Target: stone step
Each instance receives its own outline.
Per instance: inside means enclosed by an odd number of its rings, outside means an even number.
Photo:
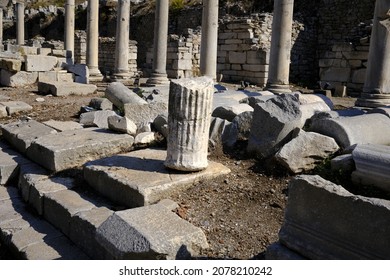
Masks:
[[[38,138],[32,142],[27,152],[27,156],[32,160],[49,170],[56,172],[75,167],[80,166],[88,161],[110,156],[118,153],[130,150],[135,139],[131,135],[114,133],[107,130],[92,128],[87,128],[71,131],[64,131],[56,134],[46,135]]]
[[[36,164],[31,164],[22,168],[19,178],[19,188],[24,200],[40,215],[47,221],[58,229],[84,251],[90,257],[94,259],[105,259],[107,254],[95,239],[95,234],[97,227],[107,219],[114,212],[110,209],[115,207],[109,201],[91,192],[86,184],[83,185],[83,181],[68,177],[49,176],[44,174],[44,170]]]
[[[166,154],[166,150],[150,149],[145,149],[110,157],[90,162],[85,165],[84,170],[84,178],[89,184],[93,188],[98,192],[114,202],[131,208],[148,205],[158,202],[162,199],[167,198],[173,193],[180,191],[190,186],[194,183],[202,179],[210,179],[231,172],[228,168],[219,163],[211,162],[205,170],[197,172],[178,172],[166,169],[164,165]]]
[[[0,186],[0,240],[2,244],[8,247],[15,258],[30,260],[50,260],[54,259],[73,260],[83,260],[90,258],[58,230],[44,220],[29,212],[16,187],[8,187]]]
[[[13,179],[17,178],[20,166],[21,165],[31,162],[23,157],[23,156],[16,152],[9,146],[3,142],[0,142],[0,184],[4,185],[10,183]]]

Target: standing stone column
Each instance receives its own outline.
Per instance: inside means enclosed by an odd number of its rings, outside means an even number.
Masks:
[[[17,24],[16,28],[17,32],[16,44],[19,45],[24,45],[25,33],[24,21],[25,9],[25,5],[23,1],[20,1],[16,2],[16,14]]]
[[[274,5],[274,11],[272,27],[271,46],[268,79],[266,88],[270,91],[278,93],[282,93],[291,92],[289,85],[289,70],[290,66],[291,44],[292,25],[294,0],[275,0]]]
[[[124,80],[129,78],[129,66],[128,62],[129,58],[129,44],[130,22],[130,0],[118,0],[117,9],[118,13],[117,15],[116,38],[115,66],[114,73],[112,79],[115,80]]]
[[[208,149],[209,129],[210,125],[214,85],[213,80],[208,77],[201,77],[197,78],[188,78],[171,81],[169,96],[168,119],[168,130],[167,157],[164,165],[169,168],[184,171],[197,171],[205,169],[208,165],[207,157]]]
[[[147,84],[149,85],[168,84],[169,82],[166,71],[167,51],[168,29],[169,7],[169,0],[157,0],[156,3],[155,19],[154,34],[154,39],[153,62],[153,68],[151,77],[147,80]]]
[[[71,58],[72,62],[74,61],[74,47],[75,25],[75,0],[66,0],[65,9],[65,35],[64,42],[65,50],[70,53],[66,56]]]
[[[217,65],[217,58],[218,36],[218,8],[219,10],[218,0],[204,0],[203,3],[202,26],[201,42],[200,59],[200,71],[202,75],[210,77],[215,80],[216,79]]]
[[[373,107],[377,107],[390,105],[390,0],[377,0],[375,10],[373,26],[370,43],[367,71],[366,78],[361,97],[356,102],[356,106]]]
[[[98,59],[99,27],[99,0],[89,0],[88,3],[87,18],[88,16],[87,25],[87,55],[86,62],[89,69],[89,79],[93,81],[97,81],[102,80],[102,75],[98,67]]]

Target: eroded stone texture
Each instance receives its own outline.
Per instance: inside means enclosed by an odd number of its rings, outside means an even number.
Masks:
[[[209,129],[210,125],[213,93],[214,92],[212,78],[200,77],[200,78],[173,80],[170,86],[168,125],[169,133],[168,133],[167,156],[165,163],[166,166],[173,169],[185,171],[197,171],[207,168],[207,160]]]

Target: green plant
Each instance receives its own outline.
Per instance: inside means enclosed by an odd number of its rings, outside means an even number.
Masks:
[[[186,1],[184,0],[171,0],[170,6],[173,12],[174,11],[179,11],[185,8],[186,4]]]

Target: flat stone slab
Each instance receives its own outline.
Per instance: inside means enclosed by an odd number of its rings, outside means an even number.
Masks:
[[[105,221],[97,230],[97,239],[110,253],[113,259],[184,259],[199,255],[201,249],[208,248],[206,237],[200,228],[198,228],[181,218],[172,211],[177,204],[169,200],[164,200],[157,204],[116,212]]]
[[[14,113],[21,112],[27,112],[32,110],[33,108],[33,107],[26,103],[21,101],[7,101],[5,102],[1,102],[0,104],[6,107],[6,108],[8,115],[13,115]]]
[[[390,226],[389,222],[390,212],[390,201],[382,199],[366,197],[352,194],[342,187],[324,179],[318,176],[301,175],[292,180],[289,186],[289,197],[286,209],[284,222],[279,233],[279,240],[285,246],[303,256],[310,259],[334,259],[338,260],[347,259],[390,259]]]
[[[164,163],[166,156],[166,150],[150,149],[145,149],[111,157],[87,163],[84,169],[84,178],[95,190],[117,203],[130,207],[137,207],[152,204],[162,199],[167,198],[172,194],[189,186],[195,182],[204,179],[211,179],[221,175],[228,174],[231,170],[221,164],[210,161],[208,166],[204,171],[187,173],[185,172],[177,172],[165,168]]]
[[[83,84],[71,82],[39,82],[38,85],[38,91],[44,94],[51,94],[54,96],[59,96],[80,95],[87,95],[92,94],[97,91],[97,86],[92,84]]]
[[[23,153],[29,148],[32,142],[38,138],[49,134],[53,134],[57,133],[57,131],[45,125],[34,120],[29,120],[27,121],[19,121],[4,125],[1,126],[2,134],[5,140],[11,144],[15,148],[19,151]]]
[[[107,130],[92,128],[83,129],[72,131],[66,131],[51,135],[46,135],[41,137],[32,143],[27,153],[28,157],[37,163],[50,170],[56,172],[70,168],[80,166],[89,161],[109,156],[130,150],[135,139],[131,135],[113,133]]]
[[[42,123],[60,132],[69,130],[73,130],[82,129],[83,127],[80,123],[71,121],[62,121],[50,120]]]

